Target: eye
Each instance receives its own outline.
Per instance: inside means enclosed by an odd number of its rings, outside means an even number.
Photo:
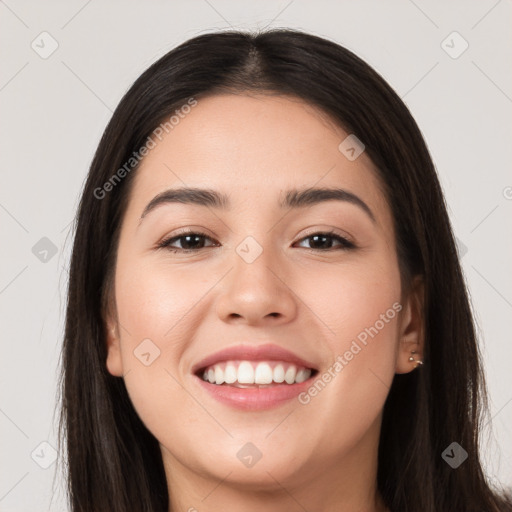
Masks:
[[[314,233],[307,236],[303,238],[300,242],[310,239],[313,240],[313,247],[310,248],[313,250],[317,250],[325,252],[331,250],[344,250],[355,249],[356,245],[345,238],[339,235],[332,231],[324,232]],[[332,242],[333,240],[339,243],[338,247],[332,247]]]
[[[204,239],[212,240],[209,236],[201,232],[191,232],[184,232],[176,236],[165,239],[157,245],[160,248],[165,248],[172,252],[181,252],[188,253],[197,251],[204,248]],[[176,241],[180,241],[181,247],[171,247]]]

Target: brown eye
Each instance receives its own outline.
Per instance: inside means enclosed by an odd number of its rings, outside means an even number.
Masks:
[[[193,252],[205,248],[205,244],[204,243],[205,239],[213,240],[204,233],[196,232],[188,232],[165,239],[157,246],[160,248],[165,248],[173,252]],[[171,245],[178,241],[181,245],[181,247],[174,247]]]
[[[303,238],[301,242],[305,240],[312,239],[312,244],[310,241],[311,249],[323,251],[341,249],[352,249],[356,247],[353,243],[349,241],[345,238],[332,232],[328,232],[326,233],[315,233]],[[333,246],[332,242],[333,240],[337,241],[339,244],[337,248]]]

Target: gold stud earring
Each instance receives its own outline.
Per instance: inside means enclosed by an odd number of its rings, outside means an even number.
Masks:
[[[423,365],[423,361],[419,360],[415,360],[413,356],[412,355],[409,357],[409,361],[412,362],[416,362],[416,369],[419,365]],[[411,354],[415,354],[416,352],[416,350],[412,350],[411,353]]]

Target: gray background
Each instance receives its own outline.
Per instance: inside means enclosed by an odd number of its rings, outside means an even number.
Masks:
[[[0,379],[0,511],[65,511],[62,482],[52,447],[57,448],[55,427],[56,377],[63,326],[67,269],[71,244],[70,227],[83,181],[101,134],[121,96],[142,71],[171,48],[194,35],[220,29],[274,26],[299,28],[339,42],[359,55],[383,75],[408,105],[426,138],[444,189],[478,323],[491,400],[491,414],[482,439],[485,466],[491,480],[512,486],[512,408],[510,319],[512,315],[511,230],[512,219],[511,132],[512,117],[511,0],[460,1],[308,1],[299,0],[267,1],[201,0],[168,2],[101,1],[31,1],[0,0],[0,45],[3,50],[0,63],[1,153],[0,223],[2,244],[0,274],[1,338]],[[53,44],[59,47],[48,57]]]

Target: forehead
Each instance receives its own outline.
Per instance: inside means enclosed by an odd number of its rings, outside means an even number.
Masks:
[[[136,174],[130,202],[140,215],[147,203],[156,195],[169,188],[189,186],[214,189],[229,195],[233,208],[242,208],[252,202],[270,207],[272,201],[277,208],[285,190],[295,187],[341,187],[363,197],[366,202],[373,205],[373,210],[387,209],[373,163],[364,152],[352,162],[340,151],[339,145],[350,135],[321,111],[298,98],[285,96],[222,94],[199,99],[197,104],[162,136],[161,140],[155,139],[156,145],[143,160]]]

